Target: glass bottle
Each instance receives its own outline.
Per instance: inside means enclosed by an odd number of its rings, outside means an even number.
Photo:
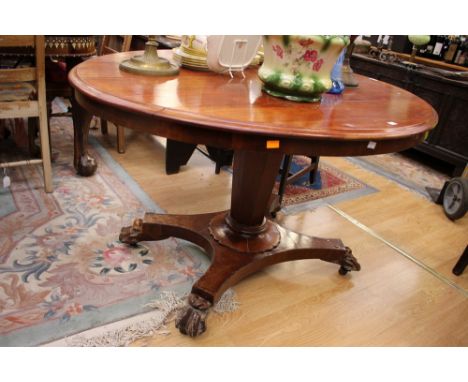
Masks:
[[[346,50],[347,49],[343,49],[338,58],[332,70],[331,74],[332,86],[328,93],[333,94],[340,94],[344,91],[345,86],[342,80],[342,70],[343,62]]]

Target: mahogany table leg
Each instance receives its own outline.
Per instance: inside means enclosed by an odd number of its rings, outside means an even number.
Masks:
[[[79,105],[76,101],[75,97],[71,97],[72,109],[72,114],[74,130],[74,167],[78,174],[84,176],[90,176],[94,174],[97,168],[97,161],[87,152],[89,129],[91,120],[93,115]]]
[[[135,220],[132,227],[123,227],[120,236],[120,241],[133,245],[141,241],[162,240],[172,236],[188,240],[202,247],[211,259],[211,265],[202,277],[193,285],[187,306],[176,321],[176,325],[183,334],[197,336],[206,330],[206,320],[209,310],[219,299],[226,290],[247,276],[273,264],[300,259],[318,259],[340,265],[339,273],[343,275],[352,270],[360,271],[360,265],[349,249],[338,239],[330,239],[318,238],[293,232],[266,218],[265,214],[281,158],[280,154],[274,154],[244,151],[235,153],[231,211],[194,215],[170,215],[147,213],[144,218]]]

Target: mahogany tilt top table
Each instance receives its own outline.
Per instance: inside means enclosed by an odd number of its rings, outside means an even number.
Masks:
[[[262,92],[256,69],[247,69],[245,79],[232,79],[219,74],[182,69],[177,77],[147,77],[119,71],[120,61],[133,56],[135,51],[93,58],[76,66],[68,77],[75,90],[75,167],[81,175],[93,175],[97,165],[86,149],[90,118],[95,115],[133,129],[192,144],[204,144],[235,150],[230,211],[193,215],[172,215],[147,213],[144,218],[135,220],[132,227],[124,227],[120,235],[122,241],[132,245],[140,241],[165,239],[171,236],[182,238],[201,246],[211,259],[211,265],[203,276],[193,285],[188,305],[175,323],[182,333],[195,336],[206,330],[206,315],[225,290],[250,274],[275,263],[301,259],[317,259],[338,264],[341,274],[360,269],[358,261],[339,239],[326,239],[307,236],[290,231],[265,216],[283,154],[331,156],[371,155],[399,151],[409,148],[423,139],[425,132],[437,124],[437,115],[430,105],[416,96],[400,88],[358,75],[359,87],[347,89],[342,95],[324,95],[321,104],[297,103],[275,98]],[[159,55],[171,59],[172,52],[163,50]]]

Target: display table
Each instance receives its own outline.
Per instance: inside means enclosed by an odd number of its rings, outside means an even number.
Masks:
[[[182,333],[194,336],[204,332],[207,312],[227,289],[245,277],[265,267],[276,263],[301,259],[317,259],[338,264],[341,275],[361,267],[350,250],[338,239],[323,239],[295,233],[265,217],[283,154],[297,154],[321,156],[347,156],[381,154],[407,149],[422,140],[425,132],[437,124],[437,114],[426,102],[406,91],[385,83],[358,76],[360,87],[346,91],[343,95],[325,95],[320,104],[296,103],[275,98],[262,93],[256,69],[247,69],[245,79],[183,69],[176,77],[146,77],[119,71],[118,64],[136,53],[130,52],[99,57],[80,64],[71,71],[69,79],[74,89],[78,119],[75,124],[75,167],[80,175],[92,175],[98,166],[87,150],[89,123],[94,114],[129,128],[192,144],[206,144],[235,151],[230,211],[193,215],[175,215],[147,213],[144,218],[135,220],[132,227],[123,227],[119,240],[133,245],[140,241],[161,240],[173,236],[193,242],[203,248],[211,259],[211,265],[204,275],[193,285],[188,305],[176,324]],[[160,56],[171,59],[172,51],[161,51]]]

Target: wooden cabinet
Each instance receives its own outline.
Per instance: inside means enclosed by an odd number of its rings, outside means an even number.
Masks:
[[[439,121],[437,125],[430,133],[427,139],[414,148],[449,163],[454,166],[453,176],[460,176],[468,160],[468,82],[457,81],[438,76],[429,71],[409,69],[403,65],[379,61],[368,56],[354,54],[350,63],[355,72],[401,87],[419,96],[432,105],[439,115]]]

